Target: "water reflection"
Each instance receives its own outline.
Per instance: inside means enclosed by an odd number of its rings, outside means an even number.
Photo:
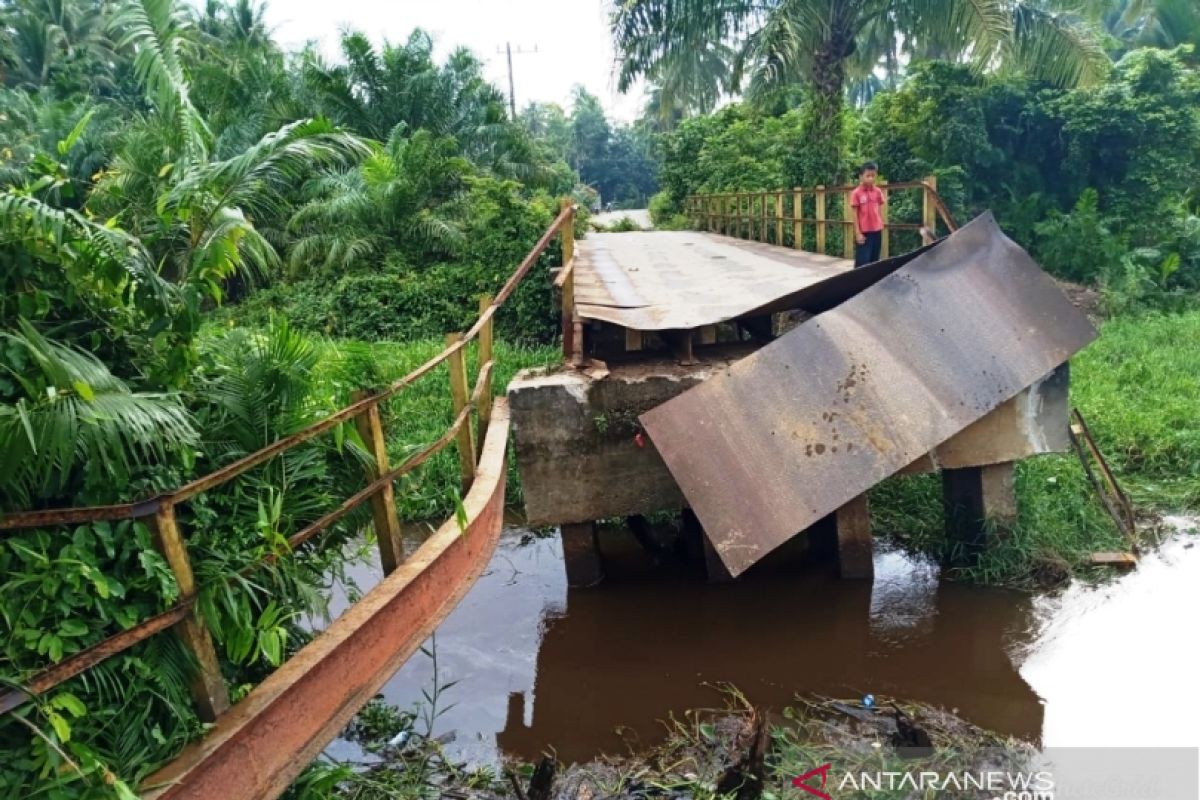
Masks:
[[[457,681],[443,700],[454,704],[438,720],[435,733],[454,733],[449,749],[458,757],[480,762],[495,760],[498,751],[529,759],[551,746],[568,762],[625,749],[618,727],[642,742],[657,740],[667,715],[723,703],[713,684],[732,683],[756,704],[779,709],[799,691],[851,697],[870,692],[922,700],[955,709],[978,724],[1035,741],[1042,731],[1043,709],[1037,695],[1019,675],[1009,655],[1014,643],[1023,641],[1035,619],[1032,601],[1024,594],[937,582],[937,566],[890,551],[877,554],[875,583],[840,581],[824,566],[787,566],[755,574],[751,580],[716,587],[704,583],[689,566],[653,567],[627,536],[609,541],[610,575],[603,586],[579,591],[566,589],[557,538],[534,539],[517,527],[506,532],[489,569],[439,630],[436,640],[440,682]],[[435,683],[430,659],[417,655],[396,674],[383,691],[389,701],[407,708]]]

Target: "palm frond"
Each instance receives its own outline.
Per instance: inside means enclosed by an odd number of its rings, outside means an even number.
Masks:
[[[631,0],[620,4],[612,14],[610,25],[619,55],[618,89],[623,92],[628,90],[636,79],[646,75],[661,63],[686,57],[688,50],[723,43],[738,42],[754,29],[773,4],[760,3],[755,0]]]
[[[338,130],[325,119],[308,119],[294,122],[268,134],[236,156],[191,170],[172,190],[171,202],[185,205],[199,192],[219,194],[218,204],[238,207],[253,215],[261,217],[281,214],[280,198],[310,174],[314,168],[348,162],[369,155],[370,149],[362,139]]]
[[[34,197],[11,190],[0,191],[0,243],[16,244],[37,258],[74,269],[68,275],[83,280],[99,280],[116,281],[115,273],[124,272],[130,280],[130,292],[145,292],[164,310],[176,293],[175,288],[160,276],[153,258],[139,239],[114,226],[100,225],[73,210],[56,208]]]
[[[96,482],[106,475],[117,481],[128,477],[135,466],[165,462],[196,443],[198,437],[189,415],[176,396],[132,392],[126,384],[111,374],[105,365],[89,353],[46,339],[26,321],[20,319],[20,331],[0,334],[11,343],[24,349],[37,372],[12,373],[25,389],[26,396],[11,404],[0,405],[0,496],[7,506],[27,507],[36,498],[53,498],[84,473]]]
[[[117,47],[133,49],[135,74],[151,101],[163,115],[175,120],[177,134],[183,143],[184,154],[190,162],[201,162],[207,157],[211,136],[206,123],[192,103],[184,65],[187,51],[191,44],[187,36],[191,26],[187,13],[172,0],[121,0],[110,24],[111,31],[121,36]]]
[[[1109,72],[1111,63],[1095,30],[1073,14],[1046,11],[1027,3],[1018,3],[1013,9],[1013,33],[1010,46],[1012,66],[1020,69],[1032,77],[1065,87],[1088,86],[1100,82]]]

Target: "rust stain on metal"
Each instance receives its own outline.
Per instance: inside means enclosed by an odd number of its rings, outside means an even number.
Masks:
[[[991,215],[986,213],[833,309],[814,318],[720,374],[641,416],[641,420],[732,575],[740,574],[775,547],[927,453],[1055,369],[1096,336],[1094,328],[1022,249],[1002,234]]]
[[[190,614],[195,601],[195,596],[184,599],[170,609],[147,619],[130,628],[97,643],[36,674],[23,683],[23,689],[7,689],[0,693],[0,715],[21,705],[33,695],[41,694],[70,679],[112,656],[178,623]]]
[[[220,798],[243,800],[277,797],[420,645],[458,603],[490,559],[502,525],[508,416],[506,401],[497,399],[476,479],[463,502],[470,522],[462,531],[455,520],[448,521],[405,562],[219,720],[212,730],[172,762],[142,782],[143,796],[174,800]]]

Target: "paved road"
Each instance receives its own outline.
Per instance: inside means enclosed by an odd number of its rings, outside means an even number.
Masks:
[[[629,217],[643,229],[648,229],[653,228],[648,209],[630,209],[628,210],[620,210],[596,214],[590,219],[597,224],[608,226],[618,221],[624,217]]]

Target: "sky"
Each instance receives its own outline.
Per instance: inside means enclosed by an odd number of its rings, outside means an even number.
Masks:
[[[638,86],[628,95],[619,95],[613,70],[614,54],[606,21],[612,0],[379,0],[269,0],[266,11],[267,23],[284,49],[298,49],[310,40],[316,41],[325,55],[336,58],[338,32],[347,26],[361,30],[375,40],[404,41],[414,27],[424,28],[434,36],[439,58],[458,46],[467,46],[485,63],[486,76],[508,94],[505,43],[512,42],[513,66],[518,111],[531,101],[555,102],[569,109],[570,90],[578,82],[599,98],[611,118],[629,123],[637,117],[644,99]]]

